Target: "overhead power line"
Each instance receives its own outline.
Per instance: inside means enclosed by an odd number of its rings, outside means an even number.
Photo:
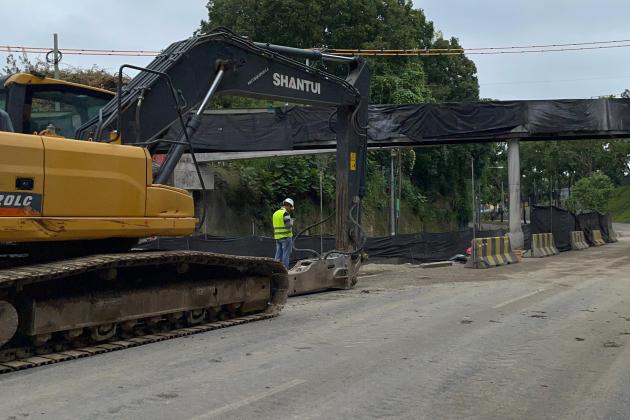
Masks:
[[[349,56],[355,55],[368,56],[438,56],[461,55],[487,55],[541,53],[576,51],[592,50],[630,47],[630,39],[617,40],[597,41],[573,43],[535,44],[529,45],[494,47],[458,48],[423,48],[401,49],[327,49],[326,51],[335,54]],[[65,55],[110,56],[158,56],[161,51],[149,50],[126,50],[104,49],[72,48],[60,48],[59,50]],[[0,52],[17,53],[29,53],[40,54],[49,52],[51,48],[13,45],[0,45]]]
[[[526,84],[535,84],[558,83],[569,83],[586,81],[603,80],[613,80],[630,79],[630,76],[603,76],[599,77],[580,78],[572,79],[566,79],[544,80],[515,81],[500,81],[496,82],[478,83],[482,86],[501,85]]]
[[[365,56],[441,56],[464,55],[489,55],[512,54],[543,53],[592,50],[630,47],[630,43],[625,44],[588,46],[565,47],[559,48],[543,48],[531,49],[534,47],[527,47],[523,49],[517,49],[520,47],[507,47],[503,50],[497,47],[485,50],[481,49],[400,49],[396,50],[392,49],[388,50],[384,49],[358,49],[354,50],[346,49],[331,49],[326,51],[331,53],[346,56],[358,55]]]
[[[58,49],[65,55],[78,55],[101,56],[156,56],[160,53],[159,51],[143,50],[119,50],[97,49],[60,48]],[[40,54],[49,52],[52,49],[41,47],[18,46],[6,45],[0,45],[0,51],[12,53],[29,53]]]

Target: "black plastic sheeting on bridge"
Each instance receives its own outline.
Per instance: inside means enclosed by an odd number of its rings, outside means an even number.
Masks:
[[[593,245],[592,236],[592,230],[600,230],[604,241],[608,242],[612,242],[610,236],[610,229],[612,229],[612,222],[610,215],[593,212],[583,213],[576,215],[568,210],[554,206],[534,206],[531,213],[531,233],[535,234],[540,233],[553,233],[555,244],[559,251],[566,251],[571,249],[570,239],[571,231],[576,231],[581,230],[585,232],[586,239],[589,244]]]
[[[599,99],[461,102],[433,104],[389,105],[373,105],[369,106],[368,141],[370,147],[391,146],[417,146],[456,143],[501,141],[512,138],[527,140],[549,140],[630,137],[630,99],[605,98]],[[334,108],[291,106],[266,110],[235,111],[231,113],[220,113],[204,114],[200,129],[193,138],[195,147],[199,152],[226,151],[261,151],[335,148],[336,137],[333,129],[335,121]],[[167,140],[177,138],[179,128],[176,123],[166,135]]]
[[[472,229],[453,232],[402,234],[393,236],[368,238],[364,250],[371,260],[388,260],[395,259],[399,261],[416,263],[440,261],[447,260],[457,254],[464,254],[472,238]],[[275,250],[275,241],[271,238],[254,236],[235,238],[206,236],[202,237],[186,237],[160,238],[145,242],[138,247],[145,250],[161,249],[166,250],[195,250],[245,256],[273,257]],[[296,242],[296,248],[320,250],[320,236],[304,236],[298,238]],[[502,236],[506,233],[503,229],[476,232],[478,237]],[[334,237],[327,236],[322,239],[324,252],[334,249],[335,242]],[[298,251],[293,253],[292,257],[293,263],[299,259],[310,258],[315,255],[305,251]]]

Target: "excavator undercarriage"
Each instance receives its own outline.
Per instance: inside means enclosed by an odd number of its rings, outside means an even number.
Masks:
[[[188,327],[205,326],[200,331],[210,327],[217,322],[244,318],[248,322],[277,315],[286,299],[288,283],[287,273],[279,262],[265,258],[243,257],[192,251],[159,251],[95,255],[45,263],[24,265],[0,270],[0,365],[15,361],[29,354],[45,357],[50,353],[122,340]]]

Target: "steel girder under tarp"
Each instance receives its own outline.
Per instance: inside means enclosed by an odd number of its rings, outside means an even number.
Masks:
[[[370,105],[369,110],[368,138],[370,147],[438,145],[477,142],[491,142],[514,138],[525,140],[561,140],[630,137],[630,99],[600,99],[458,102],[435,104],[385,105]],[[198,151],[255,151],[335,148],[336,140],[333,129],[336,118],[334,109],[325,107],[288,106],[279,108],[240,110],[223,110],[206,114],[194,141]],[[166,134],[166,138],[177,138],[178,127],[174,125]]]

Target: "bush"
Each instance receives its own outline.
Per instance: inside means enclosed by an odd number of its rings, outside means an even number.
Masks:
[[[582,178],[575,183],[571,191],[571,195],[567,201],[567,207],[571,210],[577,213],[589,211],[598,211],[604,213],[607,209],[608,201],[614,189],[614,184],[608,176],[598,171],[587,177]]]

